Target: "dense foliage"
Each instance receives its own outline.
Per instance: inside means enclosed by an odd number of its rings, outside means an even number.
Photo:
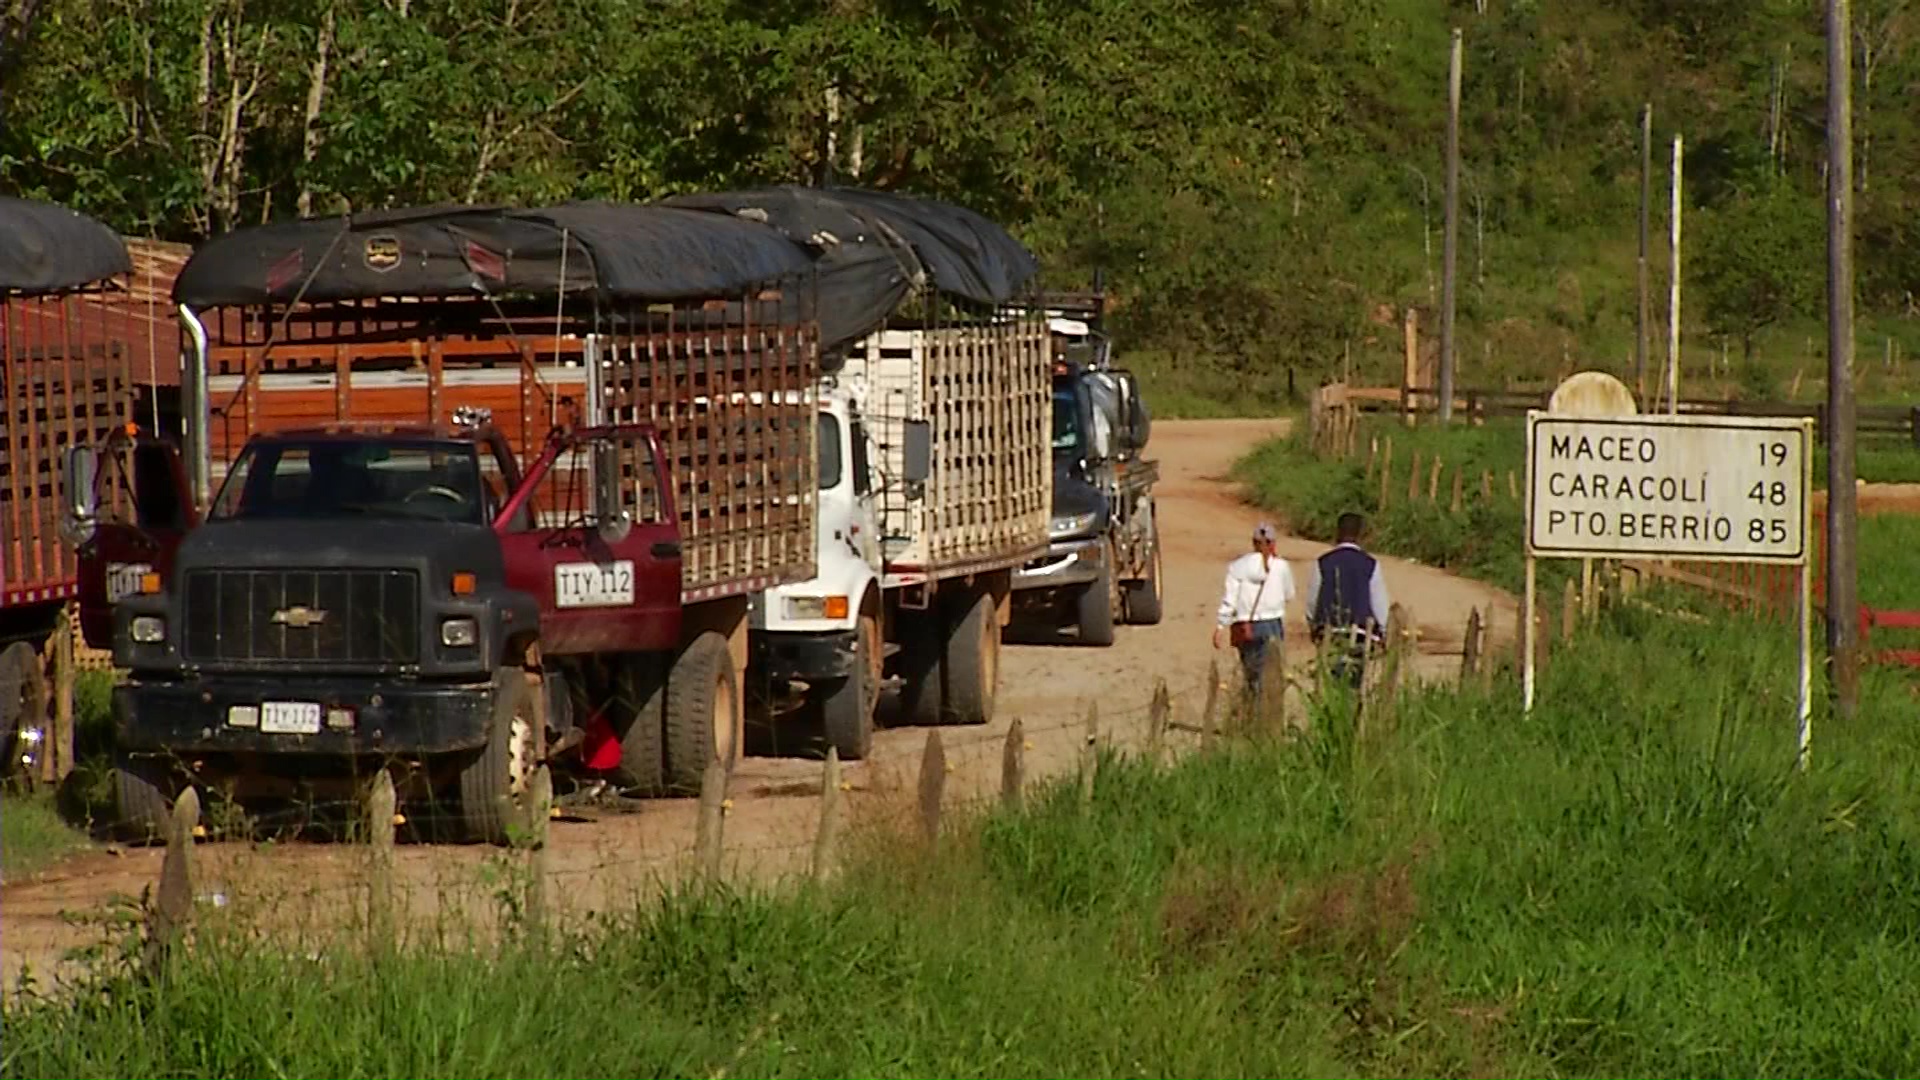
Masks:
[[[1659,187],[1670,132],[1685,132],[1697,228],[1768,226],[1764,244],[1705,239],[1698,258],[1710,328],[1739,342],[1767,324],[1818,314],[1804,268],[1820,265],[1824,77],[1817,6],[1798,0],[1452,0],[770,0],[14,0],[0,9],[0,186],[90,209],[129,231],[183,240],[262,218],[444,200],[642,199],[689,188],[824,178],[931,193],[970,204],[1011,224],[1042,253],[1057,284],[1084,284],[1100,266],[1126,301],[1132,334],[1183,364],[1242,374],[1286,364],[1327,371],[1348,341],[1362,357],[1391,355],[1395,306],[1434,303],[1441,241],[1441,153],[1448,26],[1466,29],[1462,266],[1464,354],[1534,363],[1582,348],[1615,360],[1632,315],[1640,105],[1654,104]],[[1861,284],[1870,311],[1908,312],[1920,282],[1920,2],[1857,0]]]

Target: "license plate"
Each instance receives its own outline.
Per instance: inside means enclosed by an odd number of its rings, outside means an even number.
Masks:
[[[322,719],[321,704],[305,702],[266,702],[261,705],[260,730],[264,733],[299,734],[316,734],[320,730]]]
[[[153,569],[150,564],[140,563],[109,563],[107,567],[106,591],[109,603],[117,603],[126,597],[138,593],[141,578]]]
[[[556,606],[562,608],[601,607],[631,605],[635,599],[634,563],[630,560],[618,560],[603,564],[587,562],[558,564],[555,568],[555,588]]]

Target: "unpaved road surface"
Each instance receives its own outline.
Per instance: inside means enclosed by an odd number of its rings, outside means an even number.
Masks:
[[[1219,658],[1224,683],[1238,682],[1231,652],[1213,653],[1209,642],[1225,563],[1243,550],[1259,514],[1241,503],[1227,470],[1260,440],[1284,431],[1284,420],[1158,422],[1152,448],[1163,469],[1158,495],[1164,553],[1165,618],[1157,627],[1122,627],[1115,646],[1009,645],[1003,652],[998,718],[990,727],[944,729],[948,806],[988,799],[998,790],[1006,728],[1017,717],[1024,725],[1029,779],[1071,770],[1084,742],[1083,718],[1090,703],[1099,703],[1103,738],[1129,745],[1144,741],[1147,702],[1157,679],[1172,690],[1175,724],[1195,724],[1203,706],[1209,659]],[[358,845],[295,840],[267,845],[236,842],[201,844],[196,849],[196,890],[210,910],[258,914],[291,934],[338,925],[361,911],[370,856]],[[586,812],[553,824],[544,858],[552,905],[575,914],[629,901],[686,872],[695,830],[695,800],[644,803],[636,813]],[[154,848],[81,855],[33,879],[0,887],[0,971],[10,989],[25,965],[46,976],[68,949],[99,940],[101,931],[86,922],[119,897],[137,896],[158,878],[161,853]],[[803,758],[763,757],[745,759],[735,773],[724,829],[730,872],[764,878],[804,870],[819,818],[821,763]],[[477,847],[403,843],[396,853],[396,875],[409,925],[418,933],[493,921],[528,869],[527,855]],[[1454,669],[1468,609],[1492,610],[1495,639],[1509,639],[1517,620],[1512,596],[1429,568],[1386,559],[1389,588],[1421,623],[1421,671],[1437,678]],[[918,766],[928,732],[911,728],[882,731],[871,759],[844,767],[848,834],[912,814]],[[1325,549],[1308,541],[1283,540],[1281,547],[1304,586],[1307,563]],[[1292,611],[1288,636],[1289,659],[1302,664],[1308,652],[1299,611]],[[1175,731],[1175,746],[1194,737]]]

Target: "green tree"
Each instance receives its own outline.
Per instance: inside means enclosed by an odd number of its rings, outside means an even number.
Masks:
[[[1701,292],[1708,324],[1715,332],[1739,338],[1744,358],[1752,359],[1755,336],[1763,328],[1785,319],[1813,314],[1819,304],[1825,279],[1825,233],[1819,203],[1811,202],[1785,182],[1767,182],[1703,216],[1695,234],[1700,237],[1692,274]]]

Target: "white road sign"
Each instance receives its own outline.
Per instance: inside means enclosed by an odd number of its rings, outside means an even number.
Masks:
[[[1534,555],[1578,557],[1671,557],[1703,560],[1803,564],[1808,556],[1806,531],[1812,421],[1795,418],[1679,417],[1583,418],[1532,412],[1527,419],[1529,545]]]

